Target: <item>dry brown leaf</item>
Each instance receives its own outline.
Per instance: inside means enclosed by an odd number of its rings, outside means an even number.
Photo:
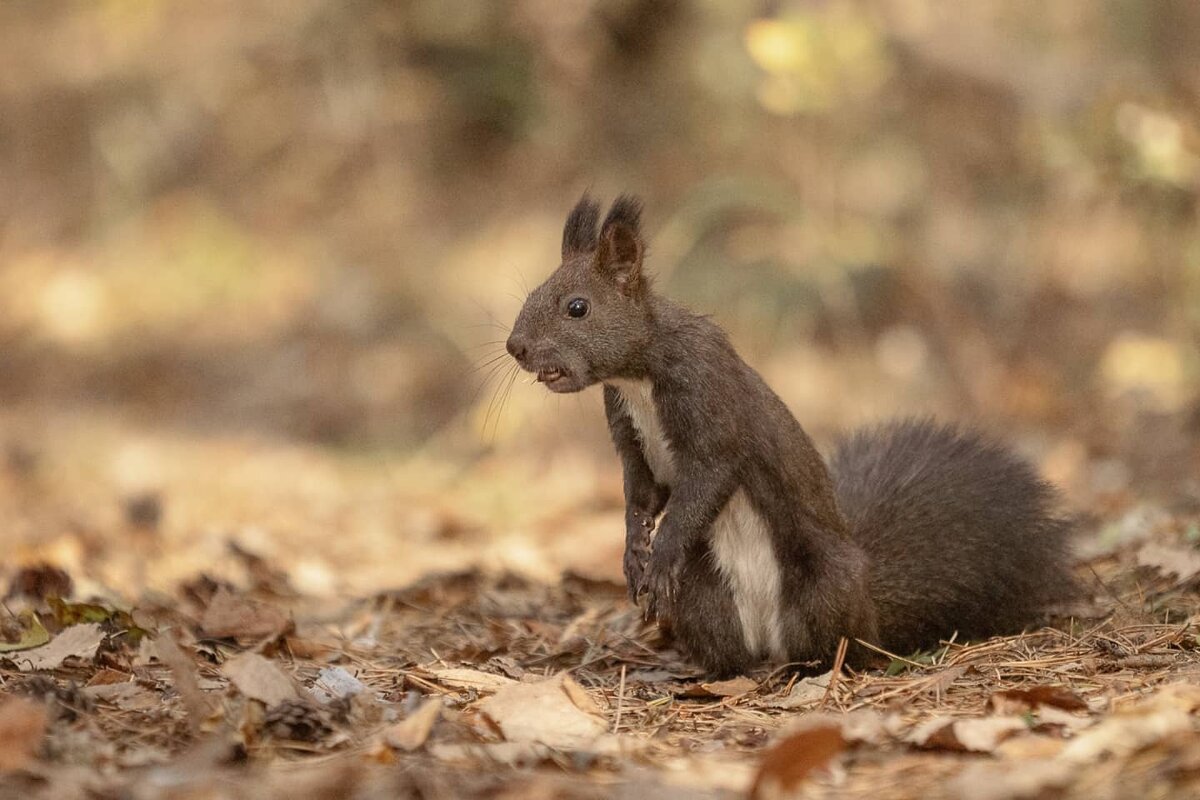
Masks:
[[[993,752],[998,757],[1009,760],[1025,762],[1034,759],[1042,759],[1054,757],[1061,753],[1065,745],[1065,740],[1056,737],[1030,734],[1031,735],[1017,735],[1000,743]]]
[[[703,683],[700,685],[713,696],[720,697],[733,697],[743,695],[758,689],[758,683],[749,677],[741,676],[733,679]]]
[[[1088,716],[1083,716],[1052,706],[1039,706],[1037,710],[1037,718],[1038,722],[1037,729],[1041,729],[1048,726],[1057,726],[1069,731],[1078,731],[1095,725],[1096,719]]]
[[[1077,767],[1054,760],[1031,758],[1016,767],[1011,763],[996,763],[992,762],[968,764],[950,783],[950,796],[983,800],[1028,800],[1045,796],[1059,796],[1046,791],[1067,786],[1077,777]]]
[[[367,690],[366,686],[357,678],[341,667],[323,668],[314,684],[308,691],[316,700],[322,703],[326,703],[355,696]]]
[[[1177,709],[1193,715],[1200,707],[1200,686],[1192,683],[1175,683],[1162,686],[1149,698],[1144,701],[1138,706],[1153,709]]]
[[[1156,713],[1143,715],[1119,715],[1103,720],[1093,728],[1081,734],[1069,743],[1062,753],[1063,759],[1077,763],[1092,763],[1104,757],[1115,755],[1125,755],[1161,740],[1168,735],[1191,730],[1189,717],[1180,711],[1161,711]]]
[[[245,652],[226,662],[222,667],[222,672],[226,675],[241,694],[248,698],[260,701],[269,707],[283,702],[300,700],[301,696],[292,678],[273,662],[255,653]]]
[[[104,668],[96,672],[87,682],[87,687],[92,687],[113,684],[123,683],[131,680],[131,675],[128,673],[108,668]]]
[[[642,792],[632,791],[630,797],[677,796],[719,797],[724,796],[747,797],[760,767],[743,754],[712,752],[672,757],[655,763],[661,767],[662,784],[656,783],[647,786]],[[663,791],[664,785],[676,791]]]
[[[604,711],[584,688],[568,674],[563,674],[562,687],[575,706],[586,713],[603,717]]]
[[[443,703],[441,697],[432,697],[427,699],[417,710],[404,720],[388,728],[384,733],[384,740],[389,747],[410,752],[425,744],[435,723],[441,714]]]
[[[770,698],[762,703],[767,707],[788,710],[802,708],[813,705],[822,700],[827,694],[832,672],[828,672],[818,676],[802,678],[793,685],[789,694],[781,698]]]
[[[740,696],[757,689],[758,683],[747,677],[741,676],[732,679],[700,683],[691,683],[686,686],[677,694],[681,697],[694,698],[729,697]]]
[[[47,726],[47,712],[44,704],[36,703],[13,697],[0,698],[0,773],[21,769],[33,760]]]
[[[478,705],[479,709],[502,733],[509,742],[537,742],[559,749],[582,749],[591,744],[606,728],[603,718],[579,707],[572,698],[572,691],[565,688],[570,676],[560,675],[543,681],[506,686]]]
[[[884,716],[875,711],[867,709],[861,709],[844,713],[825,713],[813,712],[798,716],[795,721],[781,731],[776,740],[781,741],[791,735],[822,727],[837,727],[847,742],[879,745],[896,739],[904,728],[903,719],[898,715]]]
[[[1019,717],[997,717],[958,719],[940,717],[928,721],[916,727],[906,739],[911,743],[921,748],[987,753],[992,752],[1003,740],[1016,733],[1027,731],[1029,726]]]
[[[291,620],[281,610],[269,604],[241,595],[235,595],[222,586],[212,598],[201,620],[201,627],[207,636],[218,638],[230,637],[252,639],[274,638],[291,630]]]
[[[879,745],[896,738],[904,726],[902,718],[897,714],[883,716],[873,710],[861,709],[836,716],[840,722],[842,734],[847,741]]]
[[[1068,744],[1061,755],[1064,760],[1078,764],[1091,763],[1107,757],[1127,755],[1173,734],[1192,730],[1191,711],[1195,710],[1200,699],[1200,687],[1177,684],[1168,687],[1143,701],[1133,708],[1107,717],[1091,728],[1081,733]]]
[[[1049,706],[1068,711],[1087,711],[1088,704],[1078,695],[1067,687],[1043,685],[1020,689],[1009,689],[993,693],[988,700],[995,713],[1003,715],[1012,715],[1035,709],[1040,706]]]
[[[134,682],[93,685],[88,687],[83,690],[86,695],[102,700],[124,710],[143,710],[153,708],[162,704],[162,698],[157,692],[153,692]]]
[[[846,748],[847,743],[838,724],[824,724],[796,732],[786,737],[769,750],[764,757],[750,793],[752,800],[774,797],[791,792],[815,770],[825,767],[836,756]]]
[[[466,668],[448,668],[430,671],[438,683],[452,688],[471,689],[481,692],[493,692],[516,683],[513,679],[503,676]]]
[[[23,671],[53,670],[61,666],[66,659],[73,657],[89,661],[94,658],[99,647],[105,636],[98,623],[87,623],[67,627],[48,643],[39,647],[7,656]]]

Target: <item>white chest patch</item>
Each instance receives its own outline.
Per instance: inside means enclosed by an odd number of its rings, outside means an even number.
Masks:
[[[670,487],[675,476],[675,465],[670,443],[665,434],[652,395],[652,384],[647,380],[615,380],[610,383],[621,395],[625,408],[642,442],[643,454],[656,480]]]
[[[786,660],[781,623],[781,577],[767,524],[753,508],[744,490],[738,488],[712,526],[710,545],[717,570],[726,581],[733,597],[747,649],[759,657],[769,656],[778,661]],[[650,381],[614,380],[609,383],[618,391],[642,443],[643,454],[656,480],[671,487],[676,477],[676,465],[670,442],[666,435],[653,400],[653,390]]]

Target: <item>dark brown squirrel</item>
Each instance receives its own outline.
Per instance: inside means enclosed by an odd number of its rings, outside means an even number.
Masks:
[[[1070,519],[1058,513],[1056,491],[1013,452],[978,435],[928,421],[902,421],[855,433],[840,443],[828,467],[786,405],[739,356],[720,327],[656,294],[642,266],[646,249],[640,228],[641,202],[628,195],[619,196],[600,225],[600,207],[585,195],[566,218],[560,267],[526,299],[507,342],[509,353],[553,392],[575,392],[602,382],[607,420],[623,466],[626,519],[625,574],[633,601],[645,594],[646,613],[672,631],[687,654],[713,674],[728,676],[762,663],[832,661],[842,636],[905,655],[957,634],[960,640],[1018,631],[1036,620],[1047,605],[1075,595],[1069,562]],[[849,651],[851,663],[864,663],[870,652],[854,644]]]

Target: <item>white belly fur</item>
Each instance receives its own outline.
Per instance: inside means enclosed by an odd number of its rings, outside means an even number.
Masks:
[[[780,602],[781,578],[767,524],[753,508],[745,491],[739,488],[724,507],[713,526],[710,546],[718,570],[726,580],[733,596],[747,648],[752,653],[782,661],[787,657],[783,645]],[[676,471],[671,446],[662,427],[652,396],[652,387],[649,381],[616,380],[609,383],[619,392],[626,410],[641,439],[644,456],[657,481],[672,486]]]

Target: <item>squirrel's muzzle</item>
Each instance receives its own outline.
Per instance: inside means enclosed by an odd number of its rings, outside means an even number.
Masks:
[[[528,345],[524,337],[517,333],[513,333],[508,338],[506,344],[507,352],[523,366],[528,354]]]

